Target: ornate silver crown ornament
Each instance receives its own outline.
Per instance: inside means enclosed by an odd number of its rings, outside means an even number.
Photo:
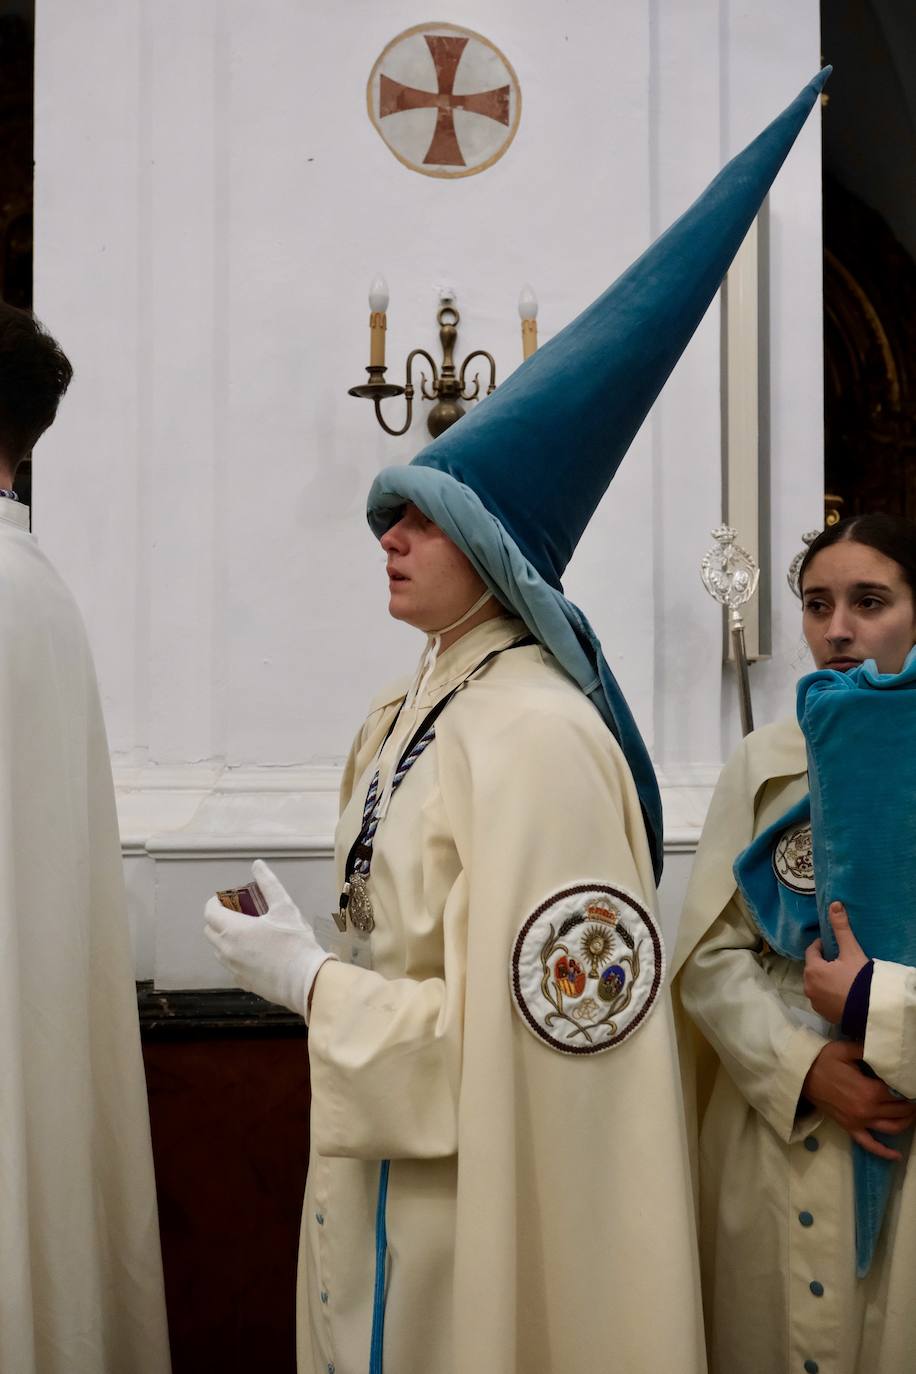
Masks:
[[[796,554],[791,561],[787,573],[787,582],[794,596],[801,597],[799,582],[800,568],[808,550],[813,542],[822,531],[814,530],[801,535],[805,547]]]
[[[759,579],[759,569],[751,555],[738,544],[736,531],[730,526],[722,525],[711,532],[716,542],[703,558],[701,565],[701,576],[705,587],[714,600],[731,612],[737,612],[756,592]]]
[[[738,543],[736,531],[730,526],[722,525],[711,532],[716,544],[708,550],[701,563],[701,575],[704,586],[714,600],[729,612],[729,630],[733,643],[739,683],[739,701],[743,734],[749,734],[753,728],[753,718],[748,666],[741,609],[755,594],[759,580],[759,568],[752,556]]]

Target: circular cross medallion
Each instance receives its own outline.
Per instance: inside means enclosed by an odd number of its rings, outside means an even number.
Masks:
[[[779,838],[773,852],[773,866],[777,879],[785,886],[796,893],[811,894],[815,892],[812,831],[810,823],[802,823],[786,830]]]
[[[503,155],[514,137],[521,113],[521,96],[517,77],[506,57],[483,36],[457,25],[428,23],[406,30],[389,43],[376,62],[369,79],[367,96],[370,119],[394,155],[410,169],[431,176],[453,178],[480,173]]]
[[[545,900],[525,921],[514,942],[510,966],[510,983],[516,1009],[529,1030],[555,1050],[574,1055],[594,1054],[617,1046],[641,1026],[656,1002],[664,974],[664,951],[657,923],[637,899],[617,887],[589,883],[562,890]]]

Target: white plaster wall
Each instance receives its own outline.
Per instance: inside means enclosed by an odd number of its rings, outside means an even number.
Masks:
[[[460,348],[489,347],[504,377],[521,358],[515,300],[525,279],[538,289],[542,342],[572,318],[681,211],[721,165],[794,95],[819,64],[817,0],[776,0],[765,8],[730,0],[583,0],[574,6],[538,0],[472,0],[440,17],[478,29],[505,51],[522,82],[522,122],[508,155],[482,175],[447,181],[410,173],[385,148],[366,116],[365,84],[376,56],[396,33],[429,17],[412,3],[208,0],[39,0],[36,63],[36,308],[73,356],[77,380],[36,460],[34,529],[76,591],[94,643],[111,740],[131,882],[138,970],[168,986],[222,981],[199,934],[200,897],[260,849],[293,863],[309,902],[323,910],[334,896],[328,859],[337,772],[368,699],[381,680],[412,665],[420,643],[386,618],[382,559],[363,521],[365,493],[379,466],[409,458],[426,439],[422,417],[404,439],[389,439],[346,389],[364,377],[368,281],[381,269],[390,281],[389,375],[412,345],[434,348],[437,288],[453,285],[462,314]],[[690,846],[721,760],[738,736],[732,680],[721,670],[721,618],[701,588],[696,568],[721,513],[718,309],[714,306],[637,441],[570,567],[566,588],[596,624],[661,769],[673,842]],[[804,530],[818,523],[822,488],[819,145],[816,119],[809,123],[771,195],[774,660],[753,670],[759,720],[789,708],[798,618],[780,578]]]

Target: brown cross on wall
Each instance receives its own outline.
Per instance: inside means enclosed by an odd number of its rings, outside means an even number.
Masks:
[[[435,107],[437,114],[435,132],[423,162],[445,166],[465,166],[454,124],[454,109],[461,109],[488,117],[509,126],[510,85],[480,93],[456,95],[453,90],[456,72],[468,39],[464,37],[424,35],[435,66],[438,89],[433,92],[406,86],[382,74],[380,78],[380,118],[407,110]]]

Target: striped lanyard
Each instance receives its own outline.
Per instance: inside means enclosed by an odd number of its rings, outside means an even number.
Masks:
[[[354,871],[368,877],[370,867],[373,842],[381,818],[378,804],[379,782],[379,770],[377,769],[371,781],[364,805],[362,829],[362,843],[354,864]],[[408,772],[435,737],[435,724],[430,724],[419,738],[415,738],[397,764],[391,791],[393,796]]]
[[[392,789],[392,796],[408,773],[435,737],[435,721],[455,695],[495,657],[506,650],[530,645],[536,642],[533,636],[528,635],[488,654],[461,682],[441,699],[422,720],[396,765]],[[364,879],[368,877],[371,865],[374,839],[381,819],[379,812],[379,771],[377,767],[368,790],[364,806],[362,826],[350,850],[345,864],[344,891],[341,896],[341,911],[346,909],[349,884],[354,872]],[[402,704],[391,723],[379,750],[379,757],[394,729],[400,714]]]

